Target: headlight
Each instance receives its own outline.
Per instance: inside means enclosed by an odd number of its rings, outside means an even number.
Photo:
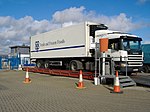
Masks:
[[[126,67],[126,64],[125,63],[121,63],[120,66],[122,67]]]

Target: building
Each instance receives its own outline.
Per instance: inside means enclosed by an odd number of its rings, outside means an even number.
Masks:
[[[30,46],[27,46],[24,45],[20,46],[11,46],[10,48],[10,52],[9,56],[10,60],[10,66],[12,67],[14,67],[10,69],[13,69],[15,66],[16,69],[22,67],[20,66],[25,66],[23,65],[27,64],[25,65],[30,64]]]
[[[0,55],[0,69],[8,69],[9,68],[9,64],[8,61],[9,63],[8,55]]]

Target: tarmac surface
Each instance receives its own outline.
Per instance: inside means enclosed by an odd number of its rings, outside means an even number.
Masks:
[[[84,80],[84,85],[87,87],[84,89],[77,89],[76,87],[76,83],[78,83],[78,79],[74,78],[55,76],[48,75],[36,73],[29,73],[32,82],[28,84],[24,84],[23,81],[25,78],[25,72],[23,71],[0,71],[0,112],[150,112],[150,88],[142,87],[133,87],[123,88],[123,94],[114,94],[109,92],[114,88],[106,85],[101,85],[95,86],[92,81],[88,80]]]
[[[134,74],[130,76],[138,85],[141,85],[145,86],[150,87],[150,74],[148,73],[137,73],[139,74]]]

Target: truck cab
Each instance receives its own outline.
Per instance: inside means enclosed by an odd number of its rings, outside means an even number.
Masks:
[[[135,35],[130,34],[117,31],[105,30],[97,30],[95,33],[95,42],[99,43],[99,39],[104,38],[108,38],[108,51],[106,53],[106,57],[111,57],[114,62],[115,66],[115,69],[117,69],[122,73],[126,73],[127,71],[129,75],[130,74],[134,72],[137,72],[142,71],[143,59],[143,55],[141,47],[141,43],[142,39],[139,37]]]

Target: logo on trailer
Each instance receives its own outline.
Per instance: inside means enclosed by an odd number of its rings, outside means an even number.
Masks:
[[[40,46],[40,45],[39,41],[35,41],[35,50],[38,51]]]

